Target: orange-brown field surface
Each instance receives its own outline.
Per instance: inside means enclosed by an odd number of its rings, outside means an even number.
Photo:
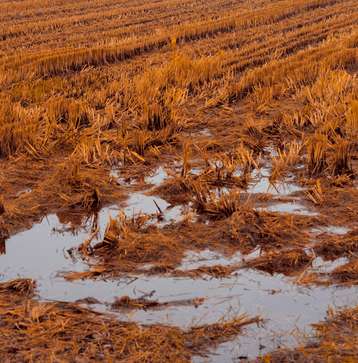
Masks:
[[[131,0],[0,0],[0,362],[155,362],[358,362],[358,0]]]

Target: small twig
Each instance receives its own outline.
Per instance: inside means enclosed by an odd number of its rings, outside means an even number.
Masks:
[[[160,215],[163,215],[163,212],[155,200],[153,198],[153,201],[156,206],[158,210]]]

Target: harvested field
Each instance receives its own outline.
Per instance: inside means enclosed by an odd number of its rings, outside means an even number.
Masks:
[[[70,361],[177,362],[292,361],[355,361],[358,357],[349,335],[355,332],[355,311],[358,304],[358,12],[357,0],[242,0],[176,1],[123,0],[53,1],[6,0],[0,3],[0,325],[1,358],[5,361]],[[342,312],[318,325],[332,306]],[[313,326],[318,334],[313,347],[306,337],[314,334]],[[342,326],[342,335],[331,327]]]

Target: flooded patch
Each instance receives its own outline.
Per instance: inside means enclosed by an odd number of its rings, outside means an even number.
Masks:
[[[6,252],[0,256],[0,275],[2,280],[6,280],[21,277],[31,278],[37,280],[39,284],[40,294],[42,298],[51,298],[55,295],[62,295],[61,300],[69,293],[62,290],[57,294],[58,284],[62,284],[62,279],[57,277],[58,271],[65,270],[82,269],[86,267],[78,261],[72,260],[66,251],[72,247],[77,246],[80,241],[87,236],[87,232],[81,232],[76,235],[69,233],[62,234],[54,232],[54,229],[59,227],[58,219],[55,215],[51,215],[28,231],[17,234],[6,241]]]
[[[143,193],[137,192],[139,193],[132,193],[129,198],[124,209],[123,210],[128,217],[129,217],[141,214],[153,215],[154,216],[160,214],[164,222],[178,221],[182,215],[184,211],[184,207],[180,206],[172,206],[162,198],[153,196],[149,196]]]
[[[189,251],[186,255],[182,261],[181,265],[179,267],[180,270],[189,270],[207,266],[213,266],[217,265],[226,266],[240,262],[242,262],[243,258],[242,253],[238,252],[232,256],[227,257],[217,252],[215,252],[207,249],[199,252]]]
[[[160,322],[181,327],[185,329],[195,324],[212,323],[224,317],[229,317],[239,313],[246,313],[250,315],[258,314],[263,317],[265,321],[263,327],[250,327],[246,329],[244,335],[235,340],[220,347],[209,361],[216,362],[226,362],[234,360],[238,355],[254,358],[260,353],[264,353],[281,346],[294,346],[297,342],[294,332],[301,334],[312,332],[309,325],[323,318],[329,306],[338,307],[357,303],[356,295],[358,288],[348,289],[322,288],[308,289],[293,285],[288,279],[278,275],[272,276],[252,270],[243,270],[233,277],[222,279],[205,279],[194,280],[183,278],[141,277],[131,282],[123,281],[121,285],[121,293],[135,298],[145,293],[154,291],[153,298],[163,301],[174,301],[180,299],[191,299],[205,297],[204,302],[198,307],[188,306],[184,308],[174,307],[157,311],[132,311],[128,316],[120,314],[120,318],[131,320],[142,323],[149,323]]]
[[[111,169],[109,173],[110,179],[114,180],[118,185],[131,185],[134,181],[134,179],[128,178],[122,176],[120,170],[119,170],[115,168]]]
[[[310,325],[324,318],[329,307],[349,306],[358,304],[358,211],[357,88],[356,83],[357,13],[356,1],[304,0],[295,2],[243,1],[186,2],[174,7],[165,2],[106,6],[100,1],[82,1],[77,5],[58,0],[54,8],[41,9],[41,1],[25,2],[9,0],[0,5],[5,10],[1,73],[0,132],[0,282],[22,277],[30,280],[21,288],[11,281],[3,298],[9,309],[2,309],[0,358],[24,361],[32,354],[39,362],[47,352],[53,360],[66,361],[171,361],[186,360],[185,350],[197,335],[162,327],[162,336],[155,333],[158,326],[144,327],[134,325],[136,333],[127,338],[118,319],[143,324],[167,324],[185,329],[245,314],[260,326],[232,327],[229,336],[239,338],[221,345],[212,355],[195,361],[228,362],[251,359],[283,346],[293,346],[311,329]],[[40,300],[76,302],[100,311],[113,313],[107,326],[93,313],[74,305],[64,314],[67,304],[60,304],[52,311],[32,297],[35,290]],[[208,326],[201,335],[210,347],[215,345]],[[140,305],[145,299],[157,302],[156,309],[147,309]],[[194,343],[186,358],[200,351]],[[225,327],[216,330],[217,343],[223,335]],[[12,299],[22,288],[32,292]],[[29,230],[18,233],[55,210]],[[55,350],[45,341],[54,336]],[[121,309],[128,301],[134,304],[129,310]],[[42,24],[45,13],[51,13],[51,19]],[[172,330],[181,339],[168,339]],[[6,64],[15,53],[15,64]],[[143,342],[136,337],[146,330]],[[29,35],[30,23],[38,25]],[[52,322],[53,311],[60,316]]]
[[[21,277],[35,279],[38,284],[39,298],[43,300],[77,302],[97,311],[113,313],[121,320],[147,324],[161,323],[187,329],[194,325],[209,324],[243,313],[253,316],[261,316],[264,320],[263,325],[246,327],[238,339],[223,344],[208,358],[195,358],[194,362],[227,362],[242,358],[252,359],[283,346],[294,347],[305,334],[311,333],[311,324],[324,318],[329,307],[351,306],[358,303],[358,287],[316,286],[311,288],[297,285],[294,278],[275,273],[271,275],[254,269],[243,268],[245,261],[260,256],[259,247],[247,256],[239,252],[229,256],[207,249],[200,251],[188,251],[178,268],[181,272],[213,266],[239,266],[230,276],[219,279],[211,276],[182,277],[137,275],[133,274],[115,279],[103,279],[67,281],[62,275],[67,272],[82,272],[88,270],[88,264],[75,256],[70,252],[87,239],[92,227],[90,222],[77,229],[68,224],[61,223],[62,219],[55,215],[50,215],[30,230],[13,236],[0,247],[0,281]],[[96,240],[101,241],[109,219],[117,216],[122,211],[129,217],[145,214],[153,217],[151,221],[159,226],[179,221],[186,211],[184,205],[173,206],[161,197],[148,195],[146,191],[136,191],[129,194],[129,198],[121,205],[102,209],[92,222],[96,222],[99,231]],[[278,197],[291,194],[303,189],[287,182],[270,187],[268,172],[264,170],[264,176],[258,174],[259,181],[248,188],[249,193],[270,193]],[[271,201],[267,207],[259,206],[257,210],[312,216],[318,215],[310,210],[293,197]],[[117,309],[114,303],[124,297],[139,301],[145,295],[159,303],[156,309]],[[313,260],[311,271],[328,273],[347,262],[347,258],[341,258],[329,263],[318,257]],[[150,185],[160,185],[168,176],[164,168],[158,168],[151,176],[145,177],[145,182]],[[311,232],[325,232],[344,235],[349,230],[342,227],[320,227]],[[215,196],[229,195],[230,188],[213,189]],[[178,301],[200,301],[200,304],[177,304]],[[291,199],[286,203],[281,200]]]
[[[145,182],[148,184],[154,185],[157,186],[161,184],[168,176],[167,172],[166,171],[163,167],[159,167],[154,173],[154,174],[145,178]]]
[[[345,257],[337,258],[336,260],[332,261],[326,261],[321,258],[320,256],[313,260],[312,267],[311,269],[315,272],[325,273],[329,273],[333,271],[336,268],[345,264],[349,262],[349,259]]]
[[[345,227],[339,226],[319,226],[321,227],[316,227],[311,230],[313,234],[314,233],[326,233],[339,235],[343,235],[349,232],[350,230],[350,229]]]
[[[269,168],[262,168],[258,170],[254,170],[252,174],[252,181],[249,185],[247,192],[253,194],[266,193],[277,196],[278,195],[289,195],[303,190],[303,188],[289,181],[281,181],[274,184],[271,183],[269,178],[271,172]]]
[[[121,210],[129,217],[143,213],[155,215],[158,211],[158,206],[163,212],[163,220],[159,223],[164,224],[178,219],[183,214],[180,206],[172,207],[160,198],[150,196],[140,193],[133,193],[127,202],[125,207],[113,206],[102,209],[98,215],[94,216],[83,225],[76,228],[70,224],[63,224],[60,217],[56,215],[50,215],[43,219],[41,223],[36,224],[29,230],[15,235],[0,244],[0,277],[3,281],[19,277],[30,278],[38,281],[40,297],[44,299],[73,301],[93,295],[93,289],[103,292],[102,297],[109,299],[118,293],[117,284],[98,281],[92,287],[92,283],[75,282],[70,284],[58,275],[65,272],[82,271],[87,269],[87,264],[78,259],[71,256],[70,250],[77,247],[88,237],[94,222],[98,229],[97,240],[102,238],[110,217],[115,218]]]
[[[61,230],[61,225],[56,215],[51,215],[28,231],[15,235],[6,242],[6,253],[0,256],[0,266],[1,280],[22,277],[32,278],[38,281],[39,298],[44,300],[79,301],[99,311],[111,311],[111,305],[117,297],[128,296],[136,299],[148,294],[159,302],[168,302],[181,300],[204,299],[200,305],[179,306],[174,304],[161,309],[149,310],[132,310],[128,313],[121,311],[114,312],[120,319],[147,324],[160,323],[178,326],[185,329],[196,324],[212,323],[239,313],[246,313],[250,315],[260,315],[265,321],[262,327],[252,326],[245,329],[244,334],[232,342],[223,344],[208,361],[217,362],[228,362],[239,356],[252,358],[282,346],[293,346],[298,343],[294,332],[311,333],[310,324],[324,318],[327,310],[330,306],[338,307],[358,303],[358,287],[347,288],[321,287],[311,289],[295,285],[292,280],[279,274],[271,275],[251,269],[238,270],[233,276],[224,279],[206,278],[195,279],[158,276],[147,277],[142,275],[112,280],[66,281],[57,273],[67,271],[83,271],[88,267],[81,261],[71,258],[67,251],[72,247],[78,246],[89,234],[84,228],[76,233],[59,233],[54,231]],[[239,253],[230,258],[204,249],[201,253],[189,252],[180,267],[188,269],[219,264],[224,265],[242,261],[243,256]],[[129,199],[126,212],[140,211],[148,213],[155,212],[155,206],[151,197],[143,198],[143,194],[136,194]],[[98,217],[99,228],[102,234],[109,216],[118,214],[118,208],[108,208],[101,211]],[[156,201],[165,211],[168,206],[161,200]],[[324,262],[316,260],[317,267]],[[255,250],[253,256],[258,254],[260,250]]]
[[[257,208],[262,210],[264,209],[272,212],[289,213],[299,214],[309,216],[316,216],[319,214],[317,213],[309,210],[304,206],[298,202],[294,201],[290,202],[287,202],[283,203],[283,202],[272,204],[265,208]]]

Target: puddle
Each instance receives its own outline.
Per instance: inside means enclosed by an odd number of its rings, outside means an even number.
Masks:
[[[139,193],[132,193],[128,199],[125,204],[128,205],[123,209],[127,215],[135,215],[143,213],[148,214],[155,214],[159,212],[158,207],[164,212],[168,208],[170,207],[170,204],[164,200],[158,197],[153,196],[149,196],[143,193],[137,192]]]
[[[167,172],[166,171],[163,167],[159,167],[155,172],[154,174],[145,178],[145,182],[152,185],[159,186],[168,176]]]
[[[120,170],[116,169],[118,168],[112,168],[109,173],[109,177],[113,180],[119,185],[131,185],[136,180],[133,178],[127,178],[122,176]]]
[[[282,182],[283,183],[277,183],[273,186],[268,179],[269,178],[262,178],[257,183],[251,184],[247,190],[247,192],[255,194],[264,193],[268,193],[274,195],[289,195],[300,191],[304,189],[295,184]]]
[[[311,229],[311,232],[314,233],[325,233],[341,235],[347,234],[350,230],[350,229],[346,227],[336,226],[324,226],[320,227],[316,227]]]
[[[311,270],[315,271],[313,272],[325,273],[329,273],[333,271],[336,268],[345,264],[349,262],[349,258],[343,257],[339,258],[333,261],[326,261],[320,257],[316,257],[312,263],[312,267]]]
[[[301,204],[297,202],[289,202],[285,203],[281,202],[279,203],[273,204],[266,207],[260,207],[256,209],[261,210],[265,210],[273,212],[287,213],[291,213],[304,215],[309,216],[316,216],[319,214],[317,213],[309,210],[304,206]]]
[[[244,270],[234,277],[223,279],[193,280],[185,278],[141,277],[130,283],[123,281],[120,291],[122,295],[127,295],[133,298],[139,297],[154,290],[153,298],[162,301],[170,301],[205,297],[205,302],[201,306],[171,307],[164,310],[146,311],[133,311],[129,314],[117,313],[121,319],[148,324],[160,322],[164,324],[179,326],[185,329],[195,324],[213,323],[223,318],[229,318],[241,313],[246,313],[250,315],[259,315],[266,320],[262,327],[251,326],[245,329],[245,334],[232,341],[221,346],[210,359],[204,360],[199,359],[195,361],[224,362],[234,361],[235,356],[246,356],[250,358],[254,358],[261,353],[266,353],[283,345],[288,346],[293,346],[297,344],[297,338],[311,332],[310,324],[325,318],[327,309],[331,306],[338,307],[357,304],[358,300],[357,294],[358,288],[316,288],[312,290],[292,285],[288,279],[279,275],[273,276],[252,270]]]
[[[0,247],[0,281],[19,277],[34,278],[38,283],[39,298],[45,300],[75,301],[91,297],[102,303],[90,306],[97,311],[110,311],[110,305],[116,297],[126,296],[138,298],[153,291],[153,299],[163,302],[199,298],[205,298],[204,304],[197,306],[170,306],[160,310],[121,312],[111,312],[121,319],[146,324],[160,323],[178,326],[185,329],[196,324],[214,323],[223,318],[229,318],[241,313],[245,313],[251,316],[260,315],[265,321],[264,326],[250,326],[245,329],[242,335],[233,341],[220,345],[213,356],[206,358],[195,358],[194,362],[232,362],[239,356],[251,359],[282,346],[295,346],[302,335],[311,333],[310,324],[324,319],[328,308],[358,305],[358,287],[319,287],[309,288],[295,285],[289,278],[277,274],[273,276],[253,269],[241,269],[233,276],[221,279],[209,278],[179,278],[160,276],[131,276],[116,280],[91,280],[70,282],[63,279],[59,272],[87,270],[88,266],[81,261],[75,260],[68,255],[67,250],[78,245],[88,238],[90,225],[76,230],[61,223],[61,218],[55,215],[51,215],[31,229],[13,236]],[[115,217],[121,209],[129,216],[145,213],[155,216],[158,212],[158,208],[163,212],[164,220],[161,224],[180,219],[183,213],[183,206],[172,207],[164,199],[139,192],[131,193],[123,208],[116,206],[105,208],[99,213],[97,221],[102,237],[110,216]],[[179,269],[191,269],[213,265],[227,265],[240,262],[245,259],[259,255],[259,250],[244,256],[238,253],[230,257],[207,250],[199,252],[188,252]],[[297,202],[284,203],[280,202],[269,206],[270,211],[316,215]],[[330,264],[318,258],[314,262],[313,269],[326,272],[344,262],[342,258]],[[151,184],[161,183],[166,177],[165,169],[159,168],[153,176],[147,177],[146,181]],[[327,227],[336,233],[347,233],[340,227]]]
[[[207,249],[199,252],[195,251],[191,251],[187,252],[181,264],[177,269],[184,270],[189,270],[207,266],[214,266],[216,265],[227,266],[240,263],[250,259],[255,258],[260,256],[260,248],[257,248],[249,254],[244,255],[238,252],[231,256],[226,256],[220,253],[213,251]]]
[[[67,233],[62,234],[53,232],[53,228],[59,227],[58,219],[55,215],[51,215],[39,224],[35,225],[31,230],[17,234],[6,241],[6,253],[0,256],[0,279],[5,280],[21,277],[24,277],[36,279],[39,283],[40,292],[42,297],[49,298],[53,295],[51,291],[55,292],[58,288],[57,283],[61,283],[62,279],[56,277],[58,271],[65,270],[83,270],[86,266],[79,262],[76,263],[66,256],[66,250],[79,244],[88,234],[84,231],[74,235]]]
[[[238,263],[243,261],[243,255],[239,252],[234,255],[230,257],[227,257],[219,253],[207,249],[199,252],[189,251],[187,253],[179,267],[180,270],[184,270],[196,269],[205,266],[213,266],[217,265],[228,266],[228,265]]]
[[[88,288],[89,284],[84,282],[68,283],[63,278],[58,276],[58,272],[82,271],[88,268],[87,264],[73,259],[68,255],[67,250],[78,246],[88,238],[91,228],[90,222],[80,228],[74,228],[70,223],[66,224],[61,223],[63,216],[51,215],[43,219],[41,223],[36,224],[29,230],[15,235],[1,244],[0,249],[0,280],[7,280],[21,277],[32,278],[38,281],[39,285],[40,297],[44,299],[67,300],[73,301],[79,298],[84,298],[93,294],[92,287]],[[157,197],[147,196],[142,193],[133,193],[123,209],[117,206],[103,208],[95,219],[99,229],[98,239],[102,238],[110,217],[115,218],[121,210],[129,217],[142,213],[156,214],[158,210],[154,200],[163,212],[164,219],[159,223],[163,225],[177,219],[182,215],[182,208],[178,206],[171,208],[169,204],[162,199]],[[112,288],[105,282],[98,281],[95,285],[98,290],[109,297],[119,293],[116,284],[112,284]]]
[[[254,170],[252,174],[253,182],[250,183],[248,189],[247,187],[247,192],[252,194],[267,193],[274,195],[281,195],[286,196],[303,190],[303,188],[295,184],[288,181],[278,182],[274,184],[276,185],[271,184],[269,178],[272,171],[268,168],[262,168],[258,170]]]
[[[178,221],[182,215],[184,207],[180,206],[172,206],[167,202],[163,199],[158,197],[153,196],[149,196],[143,193],[137,192],[139,193],[132,193],[126,202],[126,206],[123,210],[129,217],[140,214],[157,215],[159,213],[159,209],[161,210],[164,218],[163,222]]]
[[[254,270],[240,270],[236,276],[222,279],[199,279],[138,276],[114,281],[82,281],[68,282],[58,275],[58,271],[83,271],[87,267],[80,261],[76,262],[66,255],[66,250],[81,243],[89,234],[83,229],[76,234],[52,232],[61,227],[57,216],[51,215],[28,231],[15,235],[6,242],[6,254],[0,256],[0,279],[5,280],[20,277],[37,279],[40,298],[46,300],[74,301],[91,297],[107,304],[92,305],[95,310],[105,311],[109,309],[108,304],[114,301],[115,297],[127,295],[135,299],[154,290],[153,298],[162,301],[171,301],[205,297],[204,303],[198,307],[190,306],[181,307],[175,306],[161,310],[145,311],[133,311],[129,314],[119,312],[115,313],[120,319],[148,324],[161,322],[186,328],[195,324],[212,323],[224,317],[228,318],[239,313],[262,316],[266,321],[263,327],[252,326],[245,329],[246,334],[229,343],[222,345],[208,361],[221,363],[231,361],[238,355],[253,358],[261,352],[264,353],[283,345],[291,346],[297,343],[293,332],[297,329],[306,333],[310,332],[309,324],[323,319],[329,306],[353,305],[358,303],[358,287],[337,289],[333,287],[309,289],[293,285],[288,278],[278,275],[273,276]],[[205,264],[227,264],[242,258],[239,254],[230,259],[207,250],[199,254],[189,253],[183,263],[189,269]],[[104,230],[109,215],[115,215],[119,210],[107,208],[100,213],[98,220],[101,231]],[[130,199],[132,204],[136,200],[140,203],[142,211],[151,212],[151,204],[146,207],[143,201]]]

